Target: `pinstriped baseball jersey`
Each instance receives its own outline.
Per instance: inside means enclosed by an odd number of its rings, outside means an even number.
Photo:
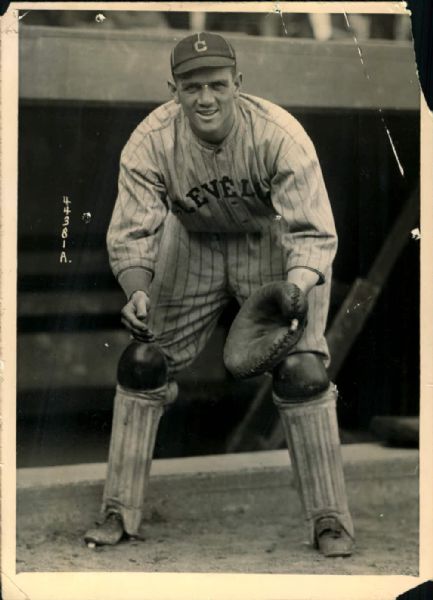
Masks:
[[[122,153],[119,180],[119,191],[107,237],[111,267],[128,297],[136,289],[151,290],[150,325],[168,356],[173,371],[186,366],[202,348],[229,296],[236,296],[240,302],[259,286],[271,280],[285,279],[290,270],[297,267],[312,269],[319,275],[319,283],[309,294],[310,322],[296,350],[321,352],[326,358],[327,350],[323,335],[328,311],[330,275],[337,244],[334,221],[321,171],[313,144],[297,120],[283,109],[267,101],[241,93],[236,104],[234,125],[221,144],[215,145],[206,143],[194,134],[180,106],[171,100],[154,111],[136,128]]]

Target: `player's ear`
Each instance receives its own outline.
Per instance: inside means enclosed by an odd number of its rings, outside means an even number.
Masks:
[[[177,87],[175,83],[169,80],[167,82],[170,94],[173,100],[177,103],[179,103],[179,99],[177,89]]]
[[[242,79],[243,77],[241,72],[236,72],[236,73],[234,76],[234,80],[235,92],[235,96],[238,96],[241,90],[242,84]]]

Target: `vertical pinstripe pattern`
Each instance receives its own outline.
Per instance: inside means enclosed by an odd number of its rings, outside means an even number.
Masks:
[[[128,391],[118,386],[116,392],[114,406],[112,430],[106,479],[103,496],[102,512],[109,512],[110,509],[114,509],[121,514],[126,532],[131,535],[137,534],[142,517],[144,501],[159,421],[163,412],[163,408],[166,398],[166,387],[147,392],[136,392]]]
[[[294,475],[309,527],[311,544],[314,542],[314,521],[321,516],[336,516],[348,533],[353,537],[354,531],[347,501],[336,412],[336,387],[331,385],[329,390],[314,400],[309,402],[290,404],[274,395],[274,400],[279,410],[284,428],[289,451],[292,462]]]
[[[134,284],[127,282],[131,274],[143,269],[152,274],[150,326],[167,355],[172,373],[189,365],[205,344],[225,303],[232,294],[241,302],[265,282],[285,279],[292,268],[301,267],[312,269],[319,274],[321,283],[309,293],[310,316],[306,330],[294,351],[311,351],[321,353],[326,363],[329,359],[324,333],[328,311],[332,262],[336,251],[337,241],[331,208],[313,144],[299,123],[290,114],[270,102],[242,93],[237,104],[235,125],[222,143],[217,146],[203,142],[194,135],[179,105],[169,102],[152,112],[136,129],[122,152],[118,196],[107,235],[107,241],[112,269],[128,296],[141,280],[140,288],[149,291],[149,277],[134,277]]]
[[[156,270],[150,296],[151,306],[149,317],[149,325],[167,358],[169,369],[173,373],[187,366],[203,348],[214,328],[223,308],[229,299],[226,282],[224,254],[221,248],[221,242],[213,235],[198,233],[190,234],[174,215],[169,215],[166,220],[160,251],[167,268]]]

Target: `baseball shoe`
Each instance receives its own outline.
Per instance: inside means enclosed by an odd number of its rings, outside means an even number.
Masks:
[[[84,540],[89,547],[104,545],[115,545],[121,540],[125,533],[121,516],[116,513],[110,513],[104,521],[104,522],[94,528],[89,529],[84,536]]]
[[[350,556],[352,553],[354,544],[353,540],[335,517],[324,517],[316,521],[315,526],[315,534],[316,544],[320,552],[327,557],[341,557]]]

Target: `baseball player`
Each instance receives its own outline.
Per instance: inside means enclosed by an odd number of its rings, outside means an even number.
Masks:
[[[336,389],[327,376],[328,350],[324,336],[329,300],[332,263],[338,246],[333,217],[314,146],[299,123],[285,110],[265,100],[241,92],[242,75],[237,71],[235,51],[222,36],[204,32],[186,37],[175,46],[171,54],[171,100],[150,113],[133,132],[121,155],[118,195],[107,236],[111,267],[128,300],[122,311],[122,321],[136,340],[119,366],[107,476],[99,525],[85,534],[85,541],[94,544],[115,544],[123,537],[138,535],[148,477],[158,424],[165,406],[176,398],[174,375],[193,361],[209,338],[226,303],[234,296],[241,305],[253,293],[268,282],[281,281],[296,285],[308,299],[308,322],[300,341],[273,370],[273,398],[281,414],[296,481],[305,516],[311,543],[326,556],[344,556],[352,553],[354,531],[346,496],[336,415]]]

